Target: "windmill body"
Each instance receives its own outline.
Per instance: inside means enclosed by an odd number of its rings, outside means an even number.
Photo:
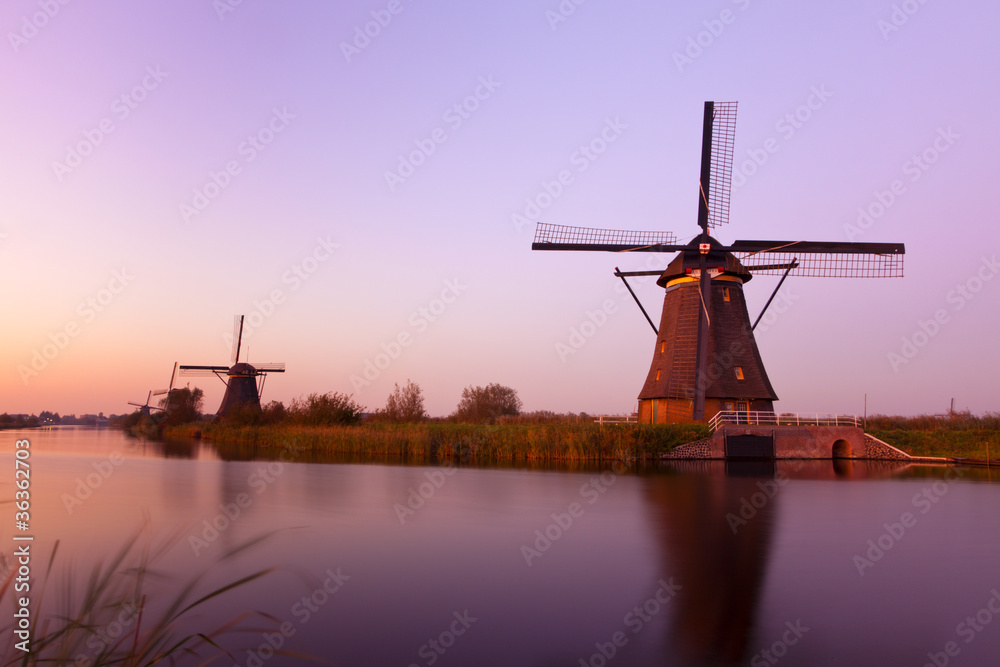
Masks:
[[[639,420],[643,423],[665,423],[689,421],[693,419],[698,384],[698,326],[702,308],[700,273],[701,256],[698,247],[703,242],[713,246],[706,257],[710,284],[708,344],[704,392],[706,414],[712,415],[721,410],[773,411],[773,402],[777,397],[768,378],[752,331],[743,291],[743,284],[751,279],[751,274],[733,254],[719,249],[721,244],[707,236],[698,236],[689,248],[677,256],[656,283],[665,289],[664,303],[649,373],[639,395]]]
[[[652,423],[702,421],[721,411],[772,412],[776,396],[761,360],[742,289],[754,274],[790,275],[820,277],[902,277],[904,244],[794,241],[738,240],[727,246],[710,236],[709,229],[728,222],[736,110],[736,102],[705,104],[698,201],[698,233],[689,244],[678,245],[674,233],[581,228],[538,223],[532,250],[679,253],[664,271],[615,272],[624,282],[628,276],[659,275],[657,285],[666,289],[659,329],[646,316],[657,335],[652,362],[639,395],[639,422]]]
[[[201,376],[214,375],[226,384],[226,391],[217,413],[217,417],[224,418],[247,408],[260,410],[260,396],[267,373],[284,373],[285,368],[283,363],[273,363],[252,365],[247,362],[239,362],[243,328],[243,316],[238,316],[236,322],[232,362],[230,366],[196,365],[179,365],[180,373],[187,376]]]

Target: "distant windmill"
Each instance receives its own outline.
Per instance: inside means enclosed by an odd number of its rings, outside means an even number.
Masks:
[[[149,405],[154,391],[150,391],[147,397],[147,401],[143,404],[132,402],[127,403],[140,409],[137,411],[144,416],[148,416],[151,414],[151,410],[162,410],[162,408]]]
[[[149,405],[153,396],[168,395],[173,390],[173,386],[178,370],[178,364],[175,362],[173,371],[168,389],[154,390],[150,391],[147,397],[147,401],[143,404],[129,402],[128,404],[138,407],[141,414],[147,416],[151,414],[151,410],[163,410],[164,408]]]
[[[201,376],[216,375],[226,386],[226,392],[217,413],[218,417],[224,417],[246,406],[255,406],[260,409],[260,398],[267,373],[285,373],[285,363],[268,363],[252,365],[246,362],[239,362],[243,329],[244,316],[237,316],[233,336],[234,343],[230,366],[179,365],[182,376]]]
[[[705,102],[702,151],[698,203],[698,224],[702,230],[689,244],[679,246],[673,233],[579,228],[538,223],[532,249],[625,252],[680,252],[663,271],[614,272],[617,277],[660,275],[656,284],[666,289],[660,327],[652,326],[658,337],[648,376],[639,396],[639,422],[646,423],[701,421],[721,410],[772,411],[777,398],[768,379],[753,335],[742,287],[755,273],[792,275],[826,277],[902,277],[904,244],[876,243],[740,240],[726,247],[709,234],[709,229],[728,222],[736,112],[736,102]]]

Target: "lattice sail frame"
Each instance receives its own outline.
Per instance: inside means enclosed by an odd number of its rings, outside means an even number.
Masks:
[[[885,278],[903,277],[903,254],[895,254],[808,252],[797,252],[789,250],[754,252],[733,252],[737,258],[754,275],[782,275],[793,262],[798,265],[789,271],[789,275],[807,277]]]
[[[737,102],[715,102],[712,128],[711,171],[709,190],[707,194],[708,206],[708,228],[714,228],[729,222],[730,197],[732,186],[732,167],[734,154]]]
[[[557,225],[538,222],[534,239],[534,244],[582,244],[618,246],[629,245],[640,247],[658,245],[675,245],[677,240],[674,232],[658,231],[642,231],[611,229],[602,229]]]

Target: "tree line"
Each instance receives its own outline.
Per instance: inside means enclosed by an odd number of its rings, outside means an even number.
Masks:
[[[261,408],[249,405],[226,417],[226,421],[233,424],[259,425],[288,424],[313,426],[358,424],[364,421],[368,423],[418,423],[431,420],[426,410],[423,392],[420,386],[410,379],[402,386],[396,383],[384,406],[371,412],[354,400],[352,396],[336,392],[321,394],[315,393],[293,400],[287,406],[279,401],[272,401]],[[522,402],[515,389],[495,383],[484,386],[466,386],[454,412],[442,420],[466,423],[495,423],[507,417],[515,417],[521,414]]]

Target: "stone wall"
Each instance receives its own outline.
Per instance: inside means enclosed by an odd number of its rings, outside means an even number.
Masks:
[[[678,446],[673,451],[663,455],[662,459],[680,459],[684,460],[701,459],[709,459],[713,458],[712,451],[709,438]]]
[[[865,437],[866,457],[869,459],[910,461],[912,457],[904,452],[866,433]]]

